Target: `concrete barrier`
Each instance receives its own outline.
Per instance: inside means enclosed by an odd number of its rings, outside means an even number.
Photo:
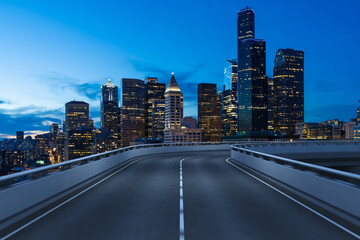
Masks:
[[[288,165],[283,165],[269,159],[265,159],[259,154],[254,154],[247,152],[241,152],[233,149],[231,152],[231,157],[242,166],[251,170],[268,180],[275,183],[330,212],[360,227],[360,187],[334,179],[322,176],[314,172],[304,171]],[[273,159],[277,159],[275,155]]]

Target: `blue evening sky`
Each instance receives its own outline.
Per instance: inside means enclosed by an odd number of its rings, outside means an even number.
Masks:
[[[98,124],[100,112],[100,87],[110,77],[115,84],[119,86],[122,77],[143,79],[147,76],[159,77],[159,81],[167,83],[173,71],[184,94],[184,115],[197,116],[197,83],[217,83],[220,90],[224,78],[223,74],[225,59],[236,58],[237,47],[236,40],[236,26],[237,12],[246,6],[254,8],[256,21],[256,38],[267,40],[267,75],[272,76],[273,61],[277,50],[281,48],[293,48],[305,51],[305,121],[322,121],[336,118],[347,121],[355,116],[358,105],[360,81],[358,72],[360,51],[359,47],[360,37],[360,0],[328,1],[251,0],[247,1],[230,0],[132,1],[96,1],[0,0],[0,138],[14,135],[16,130],[22,130],[29,134],[48,130],[50,122],[61,122],[64,117],[64,103],[73,100],[81,100],[90,103],[90,115]]]

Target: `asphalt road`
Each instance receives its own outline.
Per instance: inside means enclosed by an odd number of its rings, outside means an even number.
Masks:
[[[135,163],[123,170],[13,235],[8,239],[52,239],[115,239],[164,240],[179,239],[179,193],[180,159],[189,158],[182,162],[184,225],[185,239],[189,240],[252,239],[287,239],[356,239],[347,233],[282,195],[227,163],[225,159],[229,157],[230,152],[196,152],[198,153],[168,154],[154,155],[146,157],[137,158]]]

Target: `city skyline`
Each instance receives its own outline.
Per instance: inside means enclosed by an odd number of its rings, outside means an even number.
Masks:
[[[59,14],[63,9],[55,10],[56,5],[28,5],[23,1],[8,2],[4,1],[0,6],[1,25],[7,34],[0,42],[0,50],[4,53],[0,58],[0,79],[2,87],[0,91],[0,117],[2,125],[0,129],[0,138],[14,135],[17,130],[46,131],[52,122],[60,123],[64,118],[64,104],[73,99],[90,103],[90,115],[98,123],[100,119],[100,86],[106,83],[108,76],[120,88],[120,78],[136,78],[143,79],[150,76],[158,77],[160,83],[167,83],[170,72],[175,71],[180,88],[184,91],[184,116],[197,116],[197,83],[216,83],[219,91],[223,83],[223,71],[225,59],[236,58],[236,22],[237,12],[246,6],[230,1],[233,5],[220,8],[217,16],[208,18],[209,23],[215,23],[214,35],[210,35],[209,43],[199,43],[208,39],[200,34],[211,28],[207,25],[201,30],[202,22],[198,22],[198,28],[190,28],[188,32],[183,29],[193,21],[200,20],[195,15],[201,4],[195,3],[192,9],[187,9],[183,4],[178,5],[190,13],[183,22],[176,20],[166,23],[159,21],[169,13],[153,18],[153,26],[147,26],[159,35],[155,39],[168,33],[172,37],[183,33],[198,33],[190,39],[197,41],[192,45],[182,36],[160,49],[158,44],[141,55],[137,53],[155,42],[146,37],[132,46],[124,43],[126,54],[121,52],[109,35],[101,39],[96,31],[99,26],[92,29],[76,17],[73,26],[66,17],[61,18]],[[313,3],[310,10],[306,8],[304,12],[294,14],[303,18],[279,25],[280,17],[271,16],[270,23],[266,25],[269,12],[277,6],[280,11],[286,9],[282,4],[275,4],[271,9],[261,5],[259,0],[250,5],[256,13],[256,38],[267,40],[267,75],[272,77],[272,69],[276,51],[281,48],[305,49],[305,121],[320,121],[336,118],[347,121],[355,116],[354,111],[358,106],[356,90],[357,76],[346,69],[356,69],[356,56],[358,50],[344,44],[346,39],[356,42],[360,35],[359,30],[346,25],[349,21],[357,22],[356,14],[350,14],[355,8],[351,8],[346,11],[338,11],[337,5],[331,4],[324,6],[318,3]],[[90,2],[89,9],[79,11],[85,19],[96,19],[88,16],[95,10],[90,7],[95,5]],[[211,48],[213,52],[205,52],[205,48],[216,44],[221,44],[218,50]],[[210,3],[207,8],[210,12],[215,12],[216,3]],[[343,34],[333,35],[331,30],[337,26]],[[163,52],[176,47],[185,53],[180,54],[177,49],[167,54]],[[125,3],[113,4],[117,7],[131,7]],[[330,10],[337,11],[337,18],[331,17]],[[343,48],[328,48],[332,44],[339,44]],[[203,61],[207,54],[212,57],[213,61]],[[292,15],[282,11],[283,20]],[[130,43],[139,32],[128,36]],[[120,29],[127,33],[131,30],[122,25]],[[175,5],[165,5],[162,10],[171,9]],[[28,29],[17,27],[25,22]],[[306,3],[296,8],[303,11]],[[297,34],[291,29],[290,25],[298,29]],[[359,2],[349,1],[351,7]],[[272,37],[270,33],[282,36],[277,38]],[[58,41],[53,39],[64,33]],[[113,54],[108,53],[113,49],[118,49]],[[74,71],[79,64],[84,66]],[[318,16],[307,16],[311,12]],[[85,46],[76,50],[83,42]],[[101,10],[109,8],[102,5]],[[85,58],[92,59],[82,63]],[[319,21],[325,19],[326,24]],[[84,53],[87,49],[92,53]],[[169,57],[174,61],[166,61]],[[312,22],[315,26],[308,26]],[[30,34],[31,29],[36,31]],[[74,59],[70,58],[73,52]],[[75,5],[74,9],[81,7]],[[168,27],[173,24],[173,29]],[[66,39],[65,43],[59,42]],[[76,61],[80,62],[71,66]],[[112,18],[101,21],[108,21]]]

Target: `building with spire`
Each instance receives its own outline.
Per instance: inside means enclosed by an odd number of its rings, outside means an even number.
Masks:
[[[180,89],[178,85],[174,76],[173,72],[172,75],[168,85],[167,86],[165,93],[165,129],[177,129],[181,128],[181,120],[183,117],[183,94]]]
[[[164,142],[169,143],[199,142],[201,142],[201,129],[194,128],[196,129],[187,128],[181,125],[182,120],[183,116],[183,95],[173,73],[172,75],[166,89],[165,94],[165,123],[164,138]]]
[[[117,114],[118,108],[118,87],[108,79],[107,83],[102,86],[101,87],[102,92],[101,99],[101,127],[103,128],[107,128],[107,129],[115,134],[117,134],[117,118],[118,112]]]

